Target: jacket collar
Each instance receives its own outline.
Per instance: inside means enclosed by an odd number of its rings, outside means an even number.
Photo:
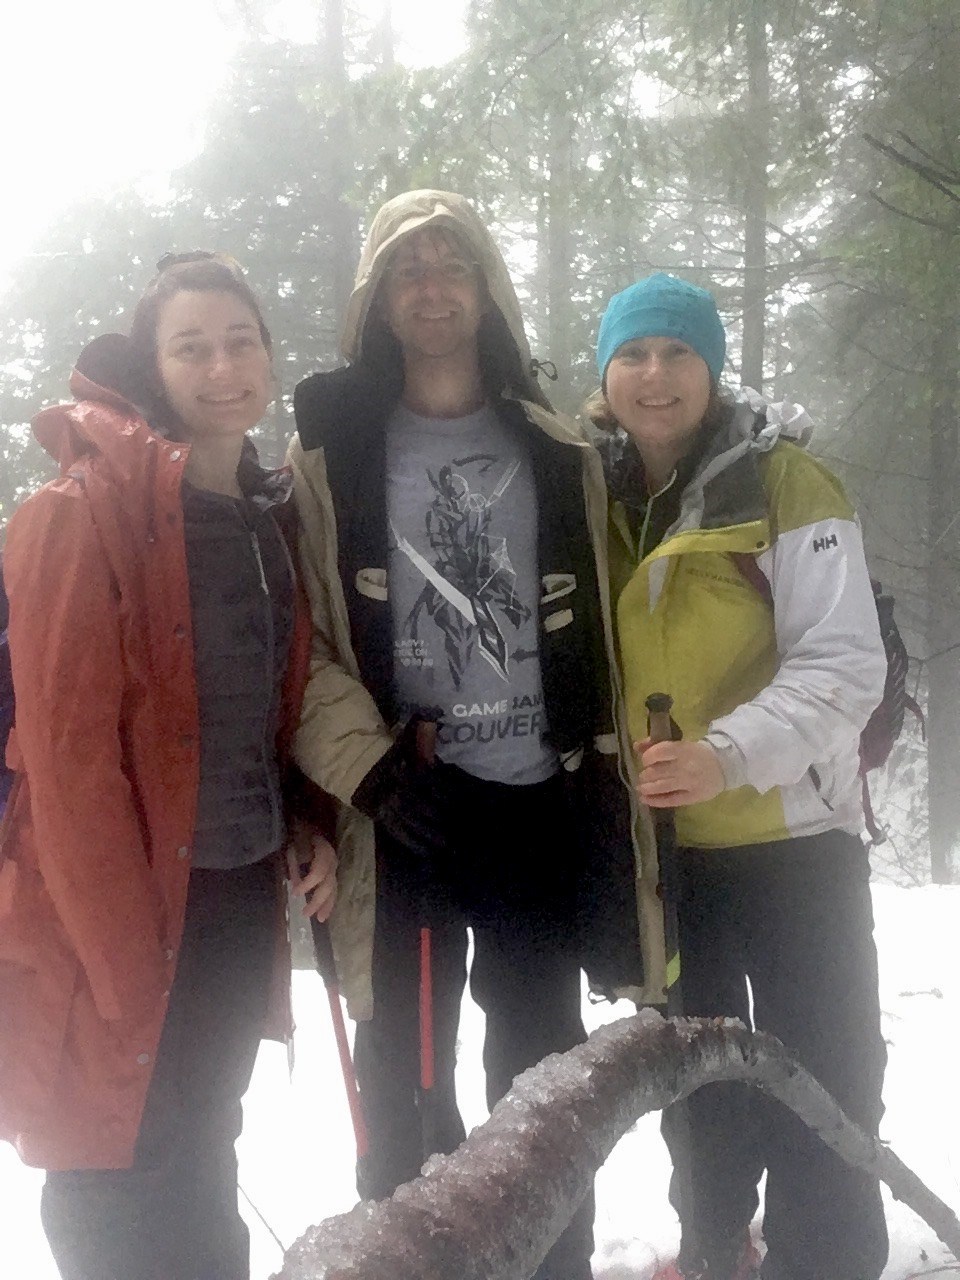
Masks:
[[[307,450],[349,442],[350,447],[359,450],[381,433],[402,392],[402,380],[361,360],[356,364],[313,374],[297,385],[294,399],[297,427],[303,448]],[[539,403],[507,395],[493,396],[489,403],[497,413],[514,423],[519,416],[545,436],[559,444],[588,450],[593,447],[578,422]]]
[[[677,467],[676,515],[665,535],[665,539],[688,531],[718,529],[767,520],[767,501],[760,470],[760,459],[783,439],[804,446],[809,440],[814,425],[800,405],[767,402],[750,388],[743,388],[731,403],[729,411],[712,431],[699,437],[692,450]],[[642,462],[636,448],[624,431],[617,431],[602,449],[610,494],[626,508],[643,510],[647,501]]]

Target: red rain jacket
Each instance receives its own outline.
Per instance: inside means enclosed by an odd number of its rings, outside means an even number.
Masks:
[[[8,742],[7,763],[19,773],[0,833],[0,1137],[14,1144],[25,1163],[49,1169],[130,1167],[182,933],[199,776],[198,718],[180,488],[189,447],[156,436],[130,403],[75,371],[70,386],[78,402],[44,410],[33,423],[36,436],[59,463],[62,475],[27,500],[9,522],[3,569],[11,602],[10,642],[18,720]],[[300,608],[284,694],[283,739],[295,728],[307,674],[310,626]],[[289,1035],[289,953],[278,871],[278,951],[269,1035]]]

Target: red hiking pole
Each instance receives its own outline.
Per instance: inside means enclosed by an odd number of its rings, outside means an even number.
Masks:
[[[432,977],[431,932],[429,926],[422,926],[420,930],[420,978],[419,1001],[420,1051],[420,1069],[421,1087],[425,1090],[432,1090],[434,1082],[434,1067]]]
[[[422,1089],[426,1091],[433,1089],[435,1072],[433,1032],[432,953],[432,938],[426,901],[424,893],[423,914],[420,931],[420,975],[419,998],[420,1060],[420,1077]],[[435,722],[423,720],[417,723],[415,740],[416,758],[419,767],[429,768],[435,765],[437,726]]]
[[[326,990],[346,1095],[354,1132],[358,1158],[363,1158],[368,1152],[368,1138],[356,1076],[344,1020],[333,952],[328,925],[311,918],[312,933],[318,968]]]

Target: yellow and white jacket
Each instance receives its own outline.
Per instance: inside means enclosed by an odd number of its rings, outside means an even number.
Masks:
[[[676,810],[678,839],[682,845],[710,848],[747,845],[838,829],[860,832],[863,821],[858,765],[859,735],[882,695],[886,665],[858,520],[838,480],[802,448],[810,431],[809,418],[794,406],[763,406],[747,392],[729,422],[706,447],[682,493],[678,515],[657,546],[642,557],[620,502],[611,503],[610,568],[629,728],[634,740],[646,736],[645,698],[652,692],[665,691],[674,698],[673,715],[685,738],[708,741],[720,757],[727,788],[715,799]],[[771,604],[744,575],[730,554],[752,554],[770,585]]]

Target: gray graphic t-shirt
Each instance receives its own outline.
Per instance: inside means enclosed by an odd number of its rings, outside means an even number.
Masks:
[[[388,574],[393,629],[395,689],[403,716],[416,712],[440,721],[438,757],[480,778],[518,784],[542,781],[558,769],[557,753],[546,743],[539,652],[539,591],[536,499],[531,468],[521,444],[488,408],[454,420],[421,418],[400,406],[388,424],[386,469],[390,548]]]

